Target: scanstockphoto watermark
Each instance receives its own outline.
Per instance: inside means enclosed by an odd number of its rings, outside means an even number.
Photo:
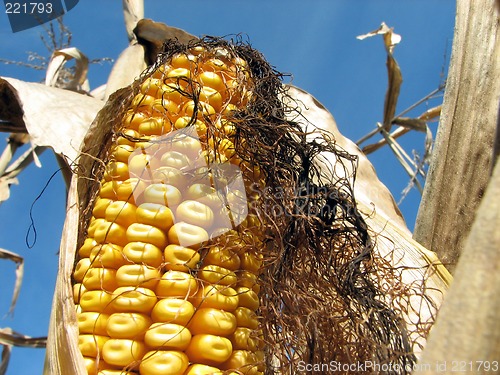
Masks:
[[[5,12],[7,14],[11,28],[14,33],[38,26],[55,19],[63,15],[77,5],[80,0],[42,0],[38,1],[28,0],[20,0],[16,1],[4,0]]]
[[[298,364],[297,369],[301,374],[308,374],[347,373],[357,373],[361,372],[372,373],[402,373],[415,370],[414,366],[410,365],[404,366],[397,363],[379,363],[372,361],[355,362],[351,363],[345,363],[337,361],[332,361],[324,363],[308,363],[304,361],[300,361]]]
[[[358,214],[356,207],[348,198],[348,194],[339,189],[330,188],[326,186],[316,186],[295,188],[294,191],[286,191],[281,187],[272,188],[268,187],[262,189],[250,186],[248,194],[261,197],[266,199],[260,199],[249,202],[255,209],[259,209],[264,211],[275,217],[281,217],[285,216],[290,217],[298,215],[328,217],[334,217],[341,215],[345,217],[350,216],[354,216]],[[294,204],[291,206],[286,202],[292,199]]]

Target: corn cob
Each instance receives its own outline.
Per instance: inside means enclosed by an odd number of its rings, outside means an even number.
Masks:
[[[247,62],[226,49],[197,46],[186,52],[176,53],[145,78],[127,110],[110,151],[110,155],[93,209],[85,240],[78,251],[79,260],[74,271],[74,291],[79,329],[79,346],[89,374],[187,374],[263,374],[263,342],[258,320],[259,298],[258,276],[262,265],[261,253],[258,248],[261,225],[246,199],[245,191],[252,184],[264,185],[262,171],[237,156],[235,141],[236,127],[232,120],[234,112],[244,107],[251,98],[253,81]],[[242,185],[223,195],[217,189],[217,183],[235,181],[231,166],[242,172]],[[238,224],[242,231],[233,230]]]

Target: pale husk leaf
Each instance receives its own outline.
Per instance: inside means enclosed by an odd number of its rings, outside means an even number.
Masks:
[[[70,164],[78,157],[81,142],[96,114],[103,105],[102,101],[80,94],[56,88],[46,86],[42,84],[25,82],[12,78],[1,77],[0,82],[0,91],[15,91],[15,95],[23,111],[23,120],[26,128],[31,137],[31,141],[33,145],[51,147],[54,151],[67,159]],[[0,103],[0,106],[10,107],[10,103]]]

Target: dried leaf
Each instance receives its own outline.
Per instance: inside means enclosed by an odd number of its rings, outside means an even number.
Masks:
[[[26,133],[27,131],[23,119],[23,110],[19,103],[19,99],[15,90],[7,82],[0,79],[0,131],[4,132],[21,133]]]
[[[48,86],[58,87],[74,91],[89,91],[89,86],[87,76],[89,60],[80,50],[74,47],[58,50],[53,52],[47,68],[45,83]],[[63,73],[65,64],[69,61],[75,59],[76,66],[71,78],[67,80]]]
[[[17,254],[4,249],[0,249],[0,259],[6,259],[16,263],[16,282],[15,282],[13,294],[9,310],[9,314],[12,314],[18,299],[19,294],[24,274],[24,260],[21,256]],[[1,336],[0,341],[1,343]]]
[[[135,40],[136,37],[133,31],[139,21],[144,18],[144,0],[123,0],[123,9],[124,13],[125,25],[129,41]]]
[[[0,99],[6,95],[17,100],[14,104],[21,108],[24,114],[22,119],[30,135],[33,145],[51,147],[57,153],[69,159],[70,164],[78,157],[80,145],[92,121],[104,103],[99,100],[80,94],[57,88],[48,87],[41,84],[24,82],[13,78],[0,78]],[[4,110],[7,114],[11,102],[0,102],[0,113]]]
[[[396,112],[396,108],[402,82],[402,75],[399,67],[393,55],[394,48],[401,40],[401,36],[393,32],[393,29],[388,27],[384,22],[378,29],[363,35],[356,37],[360,40],[377,35],[382,35],[387,54],[387,61],[386,63],[388,71],[388,87],[385,98],[383,127],[388,133],[391,129],[392,122]]]
[[[427,125],[425,121],[419,118],[418,118],[396,117],[393,121],[392,123],[396,125],[397,125],[422,132],[426,132],[426,129]]]
[[[373,167],[369,160],[353,142],[341,134],[333,117],[324,106],[320,103],[310,94],[298,88],[291,86],[289,92],[297,101],[302,106],[302,113],[307,119],[311,123],[333,134],[336,143],[349,153],[358,157],[358,166],[356,180],[354,187],[354,195],[357,201],[363,202],[366,206],[375,208],[377,214],[392,222],[404,232],[411,235],[399,210],[391,194],[385,185],[379,180]],[[339,170],[334,171],[340,175],[347,173],[352,173],[352,171],[345,172],[340,170],[344,166],[338,166]],[[332,160],[332,164],[337,165],[336,160]]]
[[[419,120],[420,119],[427,121],[434,119],[440,116],[442,107],[442,105],[438,105],[438,106],[431,108],[426,111],[419,116]]]
[[[357,36],[357,40],[364,40],[364,39],[378,35],[384,35],[384,40],[386,47],[391,53],[394,46],[400,43],[402,38],[400,35],[393,32],[393,28],[389,28],[383,21],[381,26],[377,29],[365,34]]]
[[[12,347],[8,345],[3,345],[2,354],[1,353],[0,371],[0,375],[5,375],[6,373],[10,358]]]
[[[14,331],[10,328],[0,328],[0,345],[13,346],[26,347],[37,348],[41,348],[45,347],[46,343],[46,337],[38,337],[34,338]]]
[[[116,61],[109,76],[105,90],[104,100],[108,100],[109,96],[118,90],[131,84],[144,70],[146,68],[144,47],[138,44],[134,44],[127,47],[120,55]]]
[[[167,25],[163,23],[153,21],[149,19],[144,19],[139,21],[134,31],[140,44],[144,45],[146,49],[145,59],[148,65],[153,64],[165,41],[169,39],[176,39],[183,43],[187,43],[192,40],[197,38],[193,35],[181,29]]]
[[[10,195],[10,185],[18,185],[18,182],[19,183],[17,178],[4,177],[0,177],[0,204],[5,201],[9,199]]]

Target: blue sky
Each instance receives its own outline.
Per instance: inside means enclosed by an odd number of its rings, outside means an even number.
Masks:
[[[403,110],[440,85],[442,72],[449,62],[453,33],[455,0],[326,0],[298,1],[294,0],[212,1],[163,1],[145,0],[145,16],[186,30],[195,35],[224,35],[244,33],[255,48],[259,49],[277,70],[293,75],[292,83],[310,92],[332,112],[342,133],[354,141],[373,129],[377,121],[381,121],[387,80],[384,50],[381,37],[360,41],[355,36],[374,30],[384,21],[403,37],[401,44],[396,48],[395,55],[401,67],[404,79],[397,112]],[[57,255],[65,211],[65,193],[61,175],[56,175],[32,210],[38,237],[30,250],[25,242],[30,222],[29,208],[58,167],[49,150],[41,158],[43,168],[30,167],[19,176],[20,185],[11,188],[11,198],[0,206],[0,247],[17,253],[25,257],[25,278],[14,317],[6,317],[14,281],[14,266],[6,261],[0,261],[0,327],[10,327],[22,333],[33,336],[46,336],[57,268]],[[63,18],[73,34],[71,45],[79,48],[91,59],[107,57],[116,59],[128,43],[124,27],[121,1],[80,0],[79,4]],[[4,9],[0,4],[0,58],[26,62],[29,50],[48,56],[39,38],[43,30],[39,27],[12,34]],[[369,156],[380,177],[398,201],[409,178],[387,148]],[[14,348],[7,375],[39,374],[43,370],[44,350]],[[31,81],[42,81],[45,73],[0,63],[0,75]],[[418,191],[413,190],[400,207],[412,230],[420,198]],[[89,72],[90,86],[94,88],[106,82],[112,64],[91,65]],[[408,137],[401,142],[409,153],[414,149],[422,154],[424,137],[420,134]],[[432,101],[424,104],[412,114],[417,115],[438,102]],[[430,125],[435,135],[437,123]]]

